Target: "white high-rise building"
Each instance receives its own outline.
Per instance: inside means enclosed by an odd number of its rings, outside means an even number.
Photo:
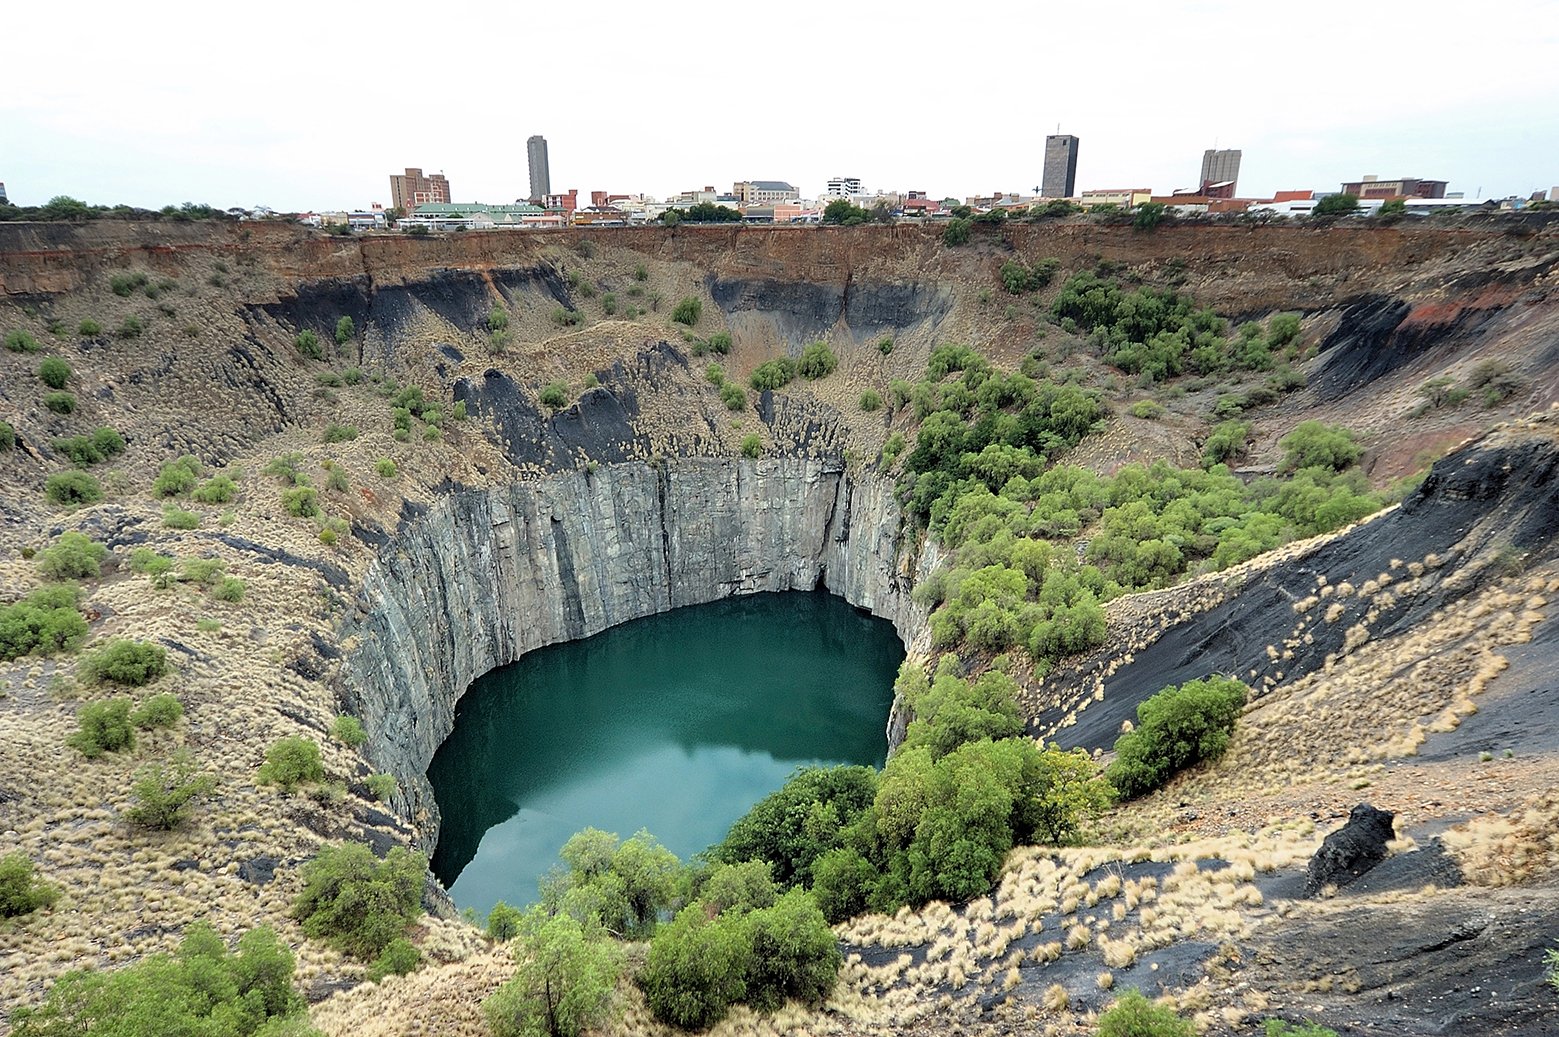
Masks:
[[[853,177],[837,177],[829,179],[825,192],[825,197],[834,198],[848,198],[865,193],[860,179]]]

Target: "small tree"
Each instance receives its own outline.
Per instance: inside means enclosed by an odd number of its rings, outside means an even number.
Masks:
[[[350,316],[342,316],[337,322],[334,335],[337,345],[344,345],[352,339],[357,334],[355,323]]]
[[[742,925],[708,919],[702,905],[695,904],[683,909],[670,924],[658,931],[638,979],[654,1016],[664,1022],[687,1029],[704,1029],[724,1018],[731,1006],[746,995],[746,976],[753,951],[746,930]]]
[[[128,698],[115,698],[108,700],[88,703],[78,712],[78,730],[67,739],[67,743],[90,759],[96,759],[105,753],[133,748],[135,743],[134,731],[130,721],[131,704]]]
[[[520,934],[522,921],[526,915],[521,911],[501,900],[490,911],[486,921],[486,932],[488,937],[499,942],[506,942],[513,939]]]
[[[126,639],[114,639],[85,656],[78,666],[78,676],[89,682],[109,682],[129,687],[139,687],[161,678],[168,670],[166,649],[159,645]]]
[[[366,961],[375,960],[397,937],[402,937],[408,924],[421,912],[421,896],[427,859],[397,846],[380,861],[365,844],[349,844],[340,846],[324,845],[314,859],[304,865],[301,872],[304,885],[291,910],[309,937],[326,940],[342,952]]]
[[[101,486],[95,478],[86,472],[76,471],[55,473],[47,478],[45,484],[45,495],[54,504],[66,507],[95,503],[103,499],[103,492]]]
[[[622,965],[620,950],[597,929],[588,929],[566,914],[548,918],[537,910],[520,921],[524,937],[513,949],[517,967],[514,977],[483,1002],[483,1011],[494,1037],[575,1037],[586,1029],[596,1028],[609,1017],[616,983]]]
[[[1282,469],[1290,472],[1301,468],[1322,467],[1341,472],[1356,463],[1363,451],[1357,442],[1355,434],[1345,428],[1330,426],[1316,420],[1308,420],[1301,423],[1279,441],[1279,446],[1286,451]]]
[[[1161,203],[1147,202],[1136,207],[1132,222],[1133,228],[1137,230],[1151,231],[1173,215],[1167,206]]]
[[[971,220],[967,218],[955,218],[948,223],[943,233],[943,243],[954,248],[965,244],[969,239],[971,231]]]
[[[559,380],[550,383],[541,390],[540,397],[540,402],[554,409],[560,409],[568,403],[569,386],[566,382]]]
[[[838,359],[826,343],[820,341],[809,344],[805,347],[797,367],[800,374],[811,380],[823,378],[834,371],[838,364]]]
[[[159,830],[172,830],[187,820],[196,802],[211,794],[218,784],[215,776],[202,772],[187,749],[180,748],[166,763],[150,763],[136,772],[131,791],[135,803],[126,814],[127,819],[136,825]]]
[[[162,466],[153,486],[154,493],[161,497],[170,497],[188,493],[195,488],[202,468],[198,459],[192,455],[184,455],[179,458]]]
[[[300,354],[310,359],[318,360],[323,358],[324,352],[317,333],[310,329],[305,329],[298,334],[295,339],[295,345]]]
[[[695,326],[701,317],[702,309],[702,301],[694,297],[686,297],[679,301],[673,310],[671,317],[673,321],[690,327]]]
[[[367,734],[360,720],[352,715],[338,715],[332,726],[332,735],[350,748],[359,748],[366,740]]]
[[[1359,201],[1357,196],[1350,193],[1341,193],[1326,196],[1318,201],[1313,208],[1312,215],[1317,216],[1344,215],[1352,213],[1359,208]]]
[[[300,736],[286,736],[274,743],[267,752],[265,763],[259,769],[257,779],[260,784],[275,784],[289,794],[301,784],[318,782],[324,779],[324,770],[319,745],[311,740]]]
[[[743,438],[740,449],[743,457],[750,459],[756,459],[762,455],[763,445],[761,437],[755,433],[750,433]]]
[[[161,693],[152,696],[131,714],[131,721],[137,728],[145,730],[174,727],[184,714],[182,703],[176,696],[170,693]]]
[[[67,531],[60,536],[54,544],[44,549],[39,555],[39,570],[46,578],[56,580],[95,578],[100,575],[101,564],[108,556],[108,549],[78,531]]]
[[[43,881],[37,876],[33,862],[23,852],[15,851],[0,858],[0,918],[16,917],[54,904],[59,897],[59,890]]]

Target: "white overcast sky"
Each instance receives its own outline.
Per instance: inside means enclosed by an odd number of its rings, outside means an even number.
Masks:
[[[1078,188],[1194,186],[1205,147],[1242,148],[1241,195],[1256,196],[1287,188],[1329,189],[1365,174],[1448,179],[1451,190],[1500,197],[1559,185],[1559,4],[1554,0],[1485,0],[1481,4],[1421,2],[1407,15],[1370,3],[1143,2],[1139,0],[1067,5],[795,2],[752,5],[621,3],[345,3],[338,0],[208,3],[16,0],[0,16],[5,75],[0,94],[0,177],[15,204],[38,204],[57,194],[151,207],[188,200],[293,210],[389,204],[388,174],[413,165],[448,175],[457,201],[509,202],[528,193],[525,138],[539,132],[549,140],[553,190],[667,193],[742,179],[786,179],[814,198],[831,175],[858,175],[870,188],[923,189],[936,196],[1032,190],[1040,181],[1044,136],[1060,128],[1079,137]]]

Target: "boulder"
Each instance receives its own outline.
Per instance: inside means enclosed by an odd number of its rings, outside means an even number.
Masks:
[[[1394,837],[1394,813],[1378,809],[1365,802],[1353,807],[1346,825],[1327,836],[1320,848],[1309,862],[1303,896],[1314,897],[1326,886],[1344,887],[1372,869],[1387,856],[1387,845]]]

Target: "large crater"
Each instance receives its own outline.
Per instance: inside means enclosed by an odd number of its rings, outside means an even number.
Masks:
[[[628,620],[737,594],[823,588],[892,623],[912,652],[923,635],[925,611],[910,600],[909,590],[935,559],[905,538],[891,481],[850,471],[836,460],[790,457],[774,459],[675,459],[659,465],[620,463],[482,490],[454,490],[406,522],[383,547],[362,583],[357,618],[343,640],[342,695],[346,709],[361,717],[371,735],[369,758],[401,783],[396,806],[416,824],[418,844],[429,851],[437,841],[440,818],[425,771],[436,750],[453,728],[456,702],[477,677],[544,645],[585,637]]]

